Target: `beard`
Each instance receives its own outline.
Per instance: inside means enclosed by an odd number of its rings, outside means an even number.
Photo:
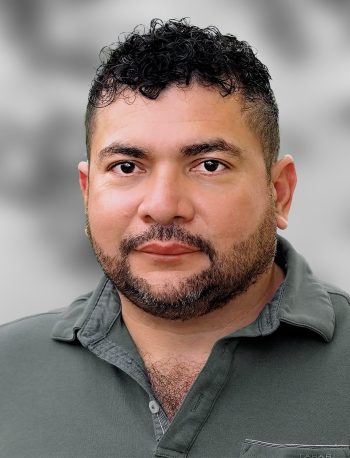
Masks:
[[[275,257],[277,244],[276,221],[273,202],[269,202],[262,219],[254,232],[244,240],[233,244],[225,253],[218,252],[210,241],[200,236],[191,234],[180,226],[175,224],[167,225],[154,224],[146,231],[136,236],[129,236],[121,241],[118,254],[111,256],[105,254],[92,233],[88,218],[87,222],[87,233],[98,261],[107,277],[111,280],[116,289],[135,305],[146,312],[154,316],[171,320],[187,320],[207,314],[222,307],[248,290],[271,267]],[[165,283],[160,291],[154,291],[151,285],[143,278],[132,273],[128,257],[131,251],[151,240],[156,241],[177,241],[198,248],[208,256],[210,263],[209,267],[198,273],[179,281],[175,284]]]

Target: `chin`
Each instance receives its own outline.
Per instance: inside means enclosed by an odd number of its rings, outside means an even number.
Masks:
[[[169,291],[169,289],[173,289],[177,290],[179,288],[179,284],[187,280],[190,276],[186,275],[165,276],[161,278],[158,273],[155,278],[143,277],[143,280],[148,284],[150,289],[152,293],[161,294],[165,293]]]
[[[159,272],[153,272],[147,275],[143,275],[137,274],[136,276],[143,279],[153,290],[158,291],[165,291],[169,288],[178,288],[179,284],[185,282],[196,274],[196,272],[173,272],[169,273]]]

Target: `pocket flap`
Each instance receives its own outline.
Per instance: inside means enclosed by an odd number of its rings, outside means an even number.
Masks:
[[[350,458],[350,449],[349,445],[314,445],[292,444],[276,444],[252,440],[246,439],[243,444],[240,455],[240,458]]]

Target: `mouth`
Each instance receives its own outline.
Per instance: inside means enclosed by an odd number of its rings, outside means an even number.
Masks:
[[[143,245],[136,249],[136,251],[152,255],[165,256],[177,256],[196,253],[200,251],[200,249],[196,247],[191,246],[181,243],[177,242],[173,242],[153,242],[147,243]]]

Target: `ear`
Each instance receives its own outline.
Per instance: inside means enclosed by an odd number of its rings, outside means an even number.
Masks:
[[[88,162],[83,161],[78,164],[79,178],[79,182],[83,197],[85,205],[85,208],[87,205],[88,196],[89,180],[89,167]]]
[[[272,168],[272,182],[276,216],[277,222],[277,227],[282,230],[286,229],[288,226],[288,218],[293,196],[297,181],[297,177],[294,160],[291,155],[287,155],[275,163]]]

